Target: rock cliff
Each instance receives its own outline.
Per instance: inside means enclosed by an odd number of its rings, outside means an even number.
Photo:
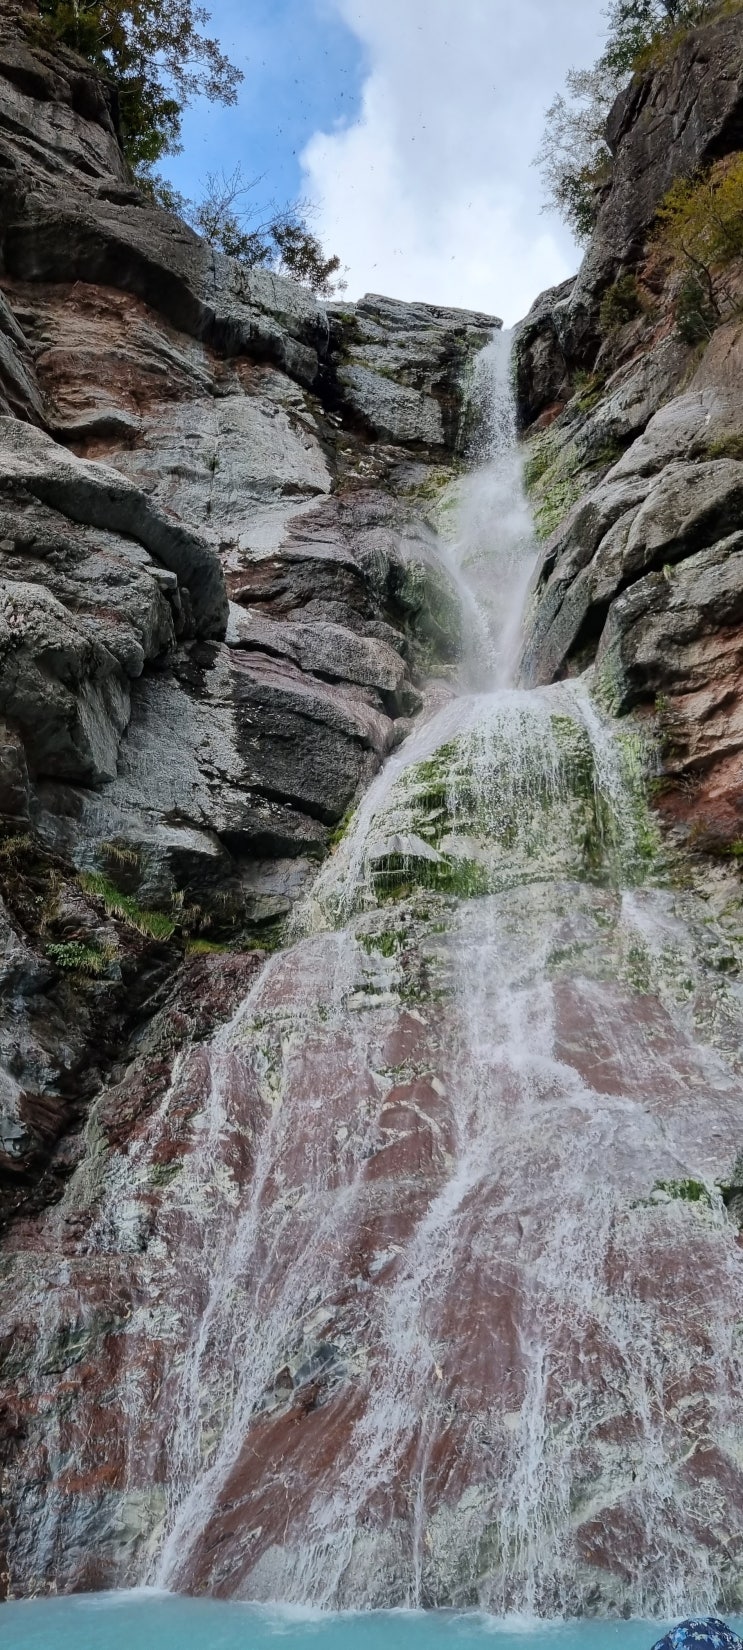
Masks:
[[[622,715],[632,709],[654,727],[658,749],[658,804],[683,846],[736,855],[743,832],[743,713],[740,666],[743,522],[743,329],[740,318],[743,264],[734,260],[726,274],[730,298],[723,321],[697,342],[688,342],[676,321],[681,281],[655,236],[657,213],[672,183],[743,150],[743,16],[737,7],[690,33],[665,60],[634,79],[611,112],[608,132],[614,160],[590,246],[576,280],[541,296],[517,334],[516,377],[522,423],[529,438],[527,469],[545,544],[534,592],[524,663],[525,680],[547,682],[596,662],[603,702]],[[611,295],[619,292],[620,305],[612,314]],[[621,294],[630,295],[625,315],[621,311]]]
[[[70,1135],[133,1028],[151,1016],[192,953],[231,942],[258,943],[286,915],[345,812],[418,711],[426,676],[447,670],[456,654],[456,596],[437,555],[426,507],[463,447],[467,376],[497,322],[490,317],[370,297],[357,305],[320,304],[303,288],[220,255],[134,188],[120,153],[114,96],[73,53],[40,47],[27,15],[10,3],[0,18],[0,810],[4,826],[4,985],[15,1006],[4,1036],[0,1141],[0,1199],[21,1208],[70,1168]]]

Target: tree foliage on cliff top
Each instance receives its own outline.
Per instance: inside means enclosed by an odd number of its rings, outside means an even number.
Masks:
[[[277,207],[274,203],[263,209],[253,205],[254,193],[263,180],[259,178],[246,180],[239,165],[232,174],[214,173],[208,175],[201,199],[196,202],[185,197],[158,178],[153,179],[153,192],[160,205],[177,212],[214,247],[250,267],[265,267],[309,287],[317,296],[328,297],[346,289],[338,255],[327,256],[307,221],[312,204],[301,200],[290,206]]]
[[[256,183],[244,184],[239,167],[230,178],[211,174],[200,202],[188,201],[153,170],[163,155],[179,150],[183,108],[196,96],[234,105],[242,73],[223,52],[217,40],[203,32],[210,13],[192,0],[36,0],[42,33],[74,49],[96,67],[116,89],[123,151],[139,182],[159,204],[185,217],[212,245],[252,267],[259,264],[290,276],[325,297],[342,287],[339,257],[327,255],[307,224],[307,203],[267,209],[262,215],[246,211],[243,200]]]
[[[647,66],[664,43],[678,42],[686,31],[738,0],[611,0],[606,10],[608,33],[604,51],[592,69],[569,71],[565,93],[559,94],[547,111],[541,149],[535,162],[541,172],[545,190],[545,209],[555,208],[580,242],[587,242],[595,226],[603,187],[611,176],[612,156],[606,136],[606,122],[615,98],[637,69]]]
[[[685,31],[701,22],[716,4],[716,0],[611,0],[607,13],[609,29],[606,47],[600,62],[610,71],[621,77],[626,77],[642,66],[655,45],[680,31]]]
[[[164,154],[179,148],[182,110],[195,95],[234,105],[242,73],[222,51],[217,40],[202,32],[210,14],[192,0],[37,0],[39,15],[45,31],[89,60],[114,84],[118,95],[122,136],[126,155],[134,169],[150,167]]]

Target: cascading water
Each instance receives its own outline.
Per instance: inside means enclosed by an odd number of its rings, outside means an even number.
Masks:
[[[478,358],[470,397],[476,432],[470,445],[470,467],[457,489],[453,534],[449,544],[448,564],[462,603],[467,641],[460,675],[462,688],[476,691],[511,685],[520,649],[522,612],[536,557],[532,523],[522,478],[522,466],[517,444],[516,413],[511,384],[511,337],[499,331]]]
[[[271,966],[211,1055],[211,1084],[221,1095],[242,1060],[271,1092],[248,1195],[211,1255],[208,1301],[185,1357],[172,1454],[174,1481],[170,1528],[154,1574],[164,1584],[228,1585],[320,1604],[482,1600],[497,1610],[581,1610],[593,1599],[670,1610],[711,1603],[724,1587],[724,1563],[699,1534],[699,1511],[715,1499],[687,1468],[695,1450],[682,1417],[696,1406],[693,1437],[727,1437],[735,1421],[737,1318],[743,1304],[732,1232],[715,1182],[735,1153],[740,1086],[721,1052],[697,1044],[690,1002],[667,951],[647,938],[670,919],[668,894],[639,886],[658,847],[645,807],[638,744],[604,724],[583,681],[527,693],[511,685],[534,550],[521,481],[504,339],[484,353],[477,392],[486,398],[486,458],[461,486],[450,560],[470,618],[461,692],[411,737],[378,777],[300,914],[309,938]],[[282,1406],[313,1384],[320,1392],[317,1428],[305,1413],[305,1443],[284,1455]],[[261,1542],[274,1447],[287,1510],[281,1541]],[[677,1325],[649,1257],[665,1254],[669,1224],[684,1309]],[[703,1312],[681,1277],[699,1266],[715,1283]],[[693,1170],[696,1198],[673,1197]]]
[[[181,1589],[326,1605],[483,1604],[496,1611],[680,1613],[733,1600],[742,1586],[741,1254],[723,1196],[743,1135],[742,999],[729,959],[737,941],[692,895],[669,885],[644,796],[643,752],[636,736],[608,725],[593,704],[588,678],[528,692],[512,685],[522,607],[534,558],[514,436],[504,341],[483,354],[480,387],[488,392],[490,453],[462,486],[449,555],[472,615],[461,689],[389,759],[302,907],[295,943],[271,959],[230,1024],[209,1044],[188,1049],[134,1150],[108,1167],[104,1212],[88,1242],[112,1289],[124,1262],[134,1290],[126,1331],[132,1359],[102,1396],[126,1440],[126,1517],[140,1529],[128,1578]],[[81,1459],[83,1444],[62,1430],[56,1448],[63,1463]],[[77,1283],[72,1261],[58,1287],[61,1316]],[[65,1516],[49,1499],[50,1541]],[[140,1489],[154,1480],[164,1487],[144,1508]],[[158,1184],[157,1229],[151,1232],[152,1185]]]

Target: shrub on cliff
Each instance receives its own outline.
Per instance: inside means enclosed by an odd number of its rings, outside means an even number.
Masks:
[[[719,0],[613,0],[608,9],[609,31],[606,48],[602,61],[617,74],[626,77],[642,67],[657,45],[666,40],[675,39],[684,32],[702,21],[716,6]]]
[[[677,324],[690,342],[709,334],[736,304],[730,280],[731,266],[743,257],[743,153],[738,153],[721,160],[693,179],[677,179],[663,201],[658,214],[657,243],[684,275],[677,308]]]
[[[606,117],[620,85],[614,73],[608,74],[600,63],[592,70],[571,70],[567,76],[566,93],[559,94],[547,111],[541,149],[535,162],[541,173],[545,191],[545,205],[555,207],[580,243],[588,240],[595,224],[602,186],[611,176],[611,153],[605,137]]]
[[[341,264],[338,255],[327,256],[308,223],[309,203],[301,201],[290,207],[269,207],[263,211],[252,207],[251,198],[262,179],[245,180],[239,166],[231,175],[209,173],[201,201],[194,202],[177,193],[159,179],[154,180],[154,193],[160,204],[178,212],[213,246],[250,267],[266,267],[308,286],[317,295],[327,297],[345,289],[345,282],[340,278]]]
[[[43,30],[89,59],[115,86],[119,103],[121,130],[126,156],[134,169],[150,167],[165,153],[179,148],[182,110],[193,97],[200,94],[227,104],[235,103],[242,72],[225,56],[216,40],[204,34],[203,27],[209,20],[209,13],[191,0],[36,0]]]
[[[599,325],[602,336],[608,336],[639,316],[643,311],[643,302],[636,277],[629,272],[618,278],[605,292],[600,307]]]

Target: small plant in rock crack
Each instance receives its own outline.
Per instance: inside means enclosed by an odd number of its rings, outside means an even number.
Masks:
[[[602,335],[606,337],[616,332],[643,313],[644,306],[639,286],[636,277],[629,272],[618,278],[605,293],[600,306],[599,324]]]
[[[108,915],[117,917],[135,929],[145,937],[160,941],[167,941],[175,934],[176,922],[167,912],[142,908],[132,896],[123,892],[108,878],[98,873],[80,873],[79,881],[85,892],[101,900]]]
[[[96,944],[87,944],[77,941],[49,942],[46,947],[47,954],[52,962],[63,972],[73,972],[96,976],[104,972],[116,953],[112,946],[102,947]]]

